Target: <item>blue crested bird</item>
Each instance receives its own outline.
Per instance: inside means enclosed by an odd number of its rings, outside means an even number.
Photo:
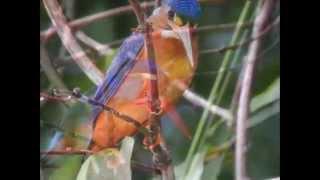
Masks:
[[[148,100],[148,94],[150,86],[150,79],[157,79],[158,84],[159,98],[161,102],[162,113],[168,112],[178,101],[184,91],[190,84],[197,66],[197,38],[193,22],[199,18],[201,11],[199,4],[196,0],[168,0],[163,2],[162,5],[154,10],[150,17],[147,18],[147,22],[151,24],[152,29],[151,36],[151,40],[154,48],[156,68],[159,74],[155,77],[149,73],[148,65],[147,52],[143,33],[139,32],[134,32],[124,41],[106,73],[105,79],[102,84],[98,86],[94,99],[99,102],[111,107],[117,111],[134,119],[143,125],[148,124],[148,119],[150,116],[150,110]],[[109,112],[105,111],[100,107],[95,107],[92,114],[93,126],[93,130],[89,149],[95,152],[99,151],[105,148],[116,146],[120,140],[126,136],[131,136],[138,132],[137,128],[130,123],[125,121]],[[183,126],[182,131],[187,132]]]

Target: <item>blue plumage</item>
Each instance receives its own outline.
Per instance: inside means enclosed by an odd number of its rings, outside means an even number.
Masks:
[[[94,99],[99,102],[105,104],[114,96],[120,86],[127,75],[136,63],[136,58],[142,47],[144,43],[144,39],[143,34],[138,33],[134,33],[126,39],[120,47],[118,52],[107,71],[105,76],[105,80],[103,82],[98,88],[95,95]],[[93,115],[92,119],[95,120],[98,114],[101,112],[102,108],[96,106],[93,110]]]
[[[196,20],[201,14],[201,9],[199,4],[197,0],[167,0],[167,2],[170,8],[179,15],[186,16],[184,17],[191,18],[192,20]]]

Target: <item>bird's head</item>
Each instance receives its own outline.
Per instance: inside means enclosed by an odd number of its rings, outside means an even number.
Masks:
[[[161,6],[154,10],[152,14],[147,20],[152,24],[153,29],[159,30],[164,38],[176,38],[182,41],[184,47],[190,63],[193,68],[195,63],[193,54],[192,41],[192,34],[195,26],[194,23],[199,17],[201,13],[200,5],[197,0],[163,0]]]

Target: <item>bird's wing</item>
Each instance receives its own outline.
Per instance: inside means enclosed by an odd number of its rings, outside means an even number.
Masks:
[[[100,103],[107,104],[110,99],[114,96],[121,84],[135,64],[137,59],[136,58],[144,44],[144,39],[143,34],[139,33],[134,33],[126,39],[121,45],[117,54],[113,60],[106,73],[105,78],[102,84],[97,88],[94,100]],[[94,106],[91,120],[95,121],[95,120],[103,108],[96,106],[95,108]]]

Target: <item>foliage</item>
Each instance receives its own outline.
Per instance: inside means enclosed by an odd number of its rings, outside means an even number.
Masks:
[[[82,165],[77,177],[77,180],[87,180],[114,179],[131,180],[131,173],[130,164],[131,158],[134,142],[133,138],[126,137],[122,142],[121,150],[119,151],[116,149],[106,149],[96,154],[90,156]]]

